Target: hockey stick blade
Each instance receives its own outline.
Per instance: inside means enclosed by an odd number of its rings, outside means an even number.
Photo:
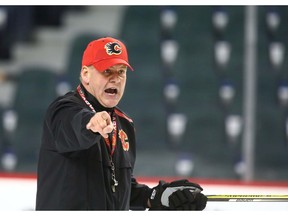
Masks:
[[[215,201],[238,202],[288,202],[288,195],[206,195],[208,199],[208,201]]]

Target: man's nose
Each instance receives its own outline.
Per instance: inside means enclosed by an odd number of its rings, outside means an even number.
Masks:
[[[110,78],[111,83],[112,82],[116,82],[114,83],[120,82],[120,78],[118,74],[116,73],[114,74],[112,74]]]

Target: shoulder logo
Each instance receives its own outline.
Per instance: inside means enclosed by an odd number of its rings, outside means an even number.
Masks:
[[[107,43],[104,47],[106,49],[106,53],[109,55],[118,55],[122,53],[122,49],[120,45],[116,42],[111,42]]]
[[[120,139],[122,144],[122,147],[124,151],[128,151],[129,149],[129,142],[127,134],[121,129],[118,133]]]

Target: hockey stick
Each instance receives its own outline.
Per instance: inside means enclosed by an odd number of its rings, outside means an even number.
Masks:
[[[208,201],[217,201],[236,202],[288,202],[288,195],[206,195],[208,199]]]

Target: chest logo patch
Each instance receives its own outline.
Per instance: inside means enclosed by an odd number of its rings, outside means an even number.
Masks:
[[[127,134],[121,129],[118,133],[120,139],[122,144],[122,147],[124,151],[128,151],[129,149],[129,143]]]

